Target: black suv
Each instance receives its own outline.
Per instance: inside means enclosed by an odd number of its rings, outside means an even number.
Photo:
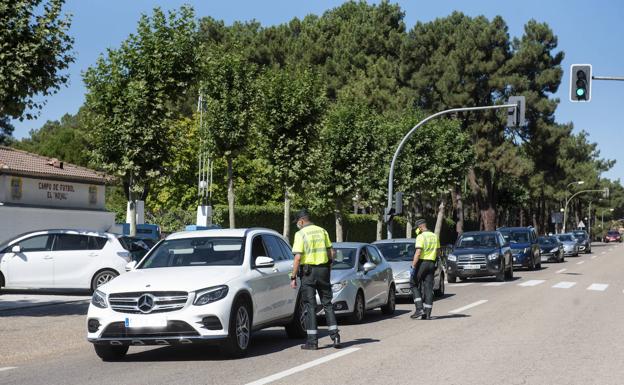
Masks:
[[[513,256],[513,265],[519,267],[526,267],[530,270],[541,269],[541,253],[537,235],[535,229],[532,227],[505,227],[498,229],[506,240],[510,245]]]
[[[452,251],[447,258],[447,274],[448,282],[452,283],[456,282],[456,278],[466,279],[472,277],[495,276],[497,281],[502,281],[513,278],[513,269],[512,254],[508,244],[500,233],[496,231],[487,232],[483,231],[477,232],[467,232],[462,234],[458,239]]]

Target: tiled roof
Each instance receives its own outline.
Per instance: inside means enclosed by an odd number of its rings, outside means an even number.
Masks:
[[[50,178],[102,184],[112,181],[111,177],[99,172],[86,168],[63,162],[53,158],[46,157],[20,150],[4,146],[0,146],[0,174],[6,174],[44,178]]]

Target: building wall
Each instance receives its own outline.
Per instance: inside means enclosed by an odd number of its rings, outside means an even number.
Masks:
[[[102,211],[80,210],[48,208],[18,207],[20,206],[4,206],[0,205],[0,242],[7,240],[19,234],[26,232],[45,229],[81,229],[99,231],[107,231],[113,226],[115,218],[115,214],[110,212]]]

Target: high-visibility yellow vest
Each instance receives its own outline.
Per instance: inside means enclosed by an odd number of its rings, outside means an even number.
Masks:
[[[440,247],[439,239],[434,233],[429,231],[426,231],[417,236],[415,246],[417,249],[421,249],[420,260],[426,260],[435,261],[437,257],[437,251]]]
[[[293,254],[301,254],[301,264],[308,265],[319,265],[328,263],[329,259],[327,251],[332,245],[326,230],[318,226],[310,224],[304,227],[295,234],[293,247],[292,250]]]

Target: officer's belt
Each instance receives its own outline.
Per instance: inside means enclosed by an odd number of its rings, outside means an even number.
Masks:
[[[330,267],[331,265],[331,263],[329,262],[322,264],[316,264],[318,265],[312,264],[301,264],[301,266],[319,267]]]

